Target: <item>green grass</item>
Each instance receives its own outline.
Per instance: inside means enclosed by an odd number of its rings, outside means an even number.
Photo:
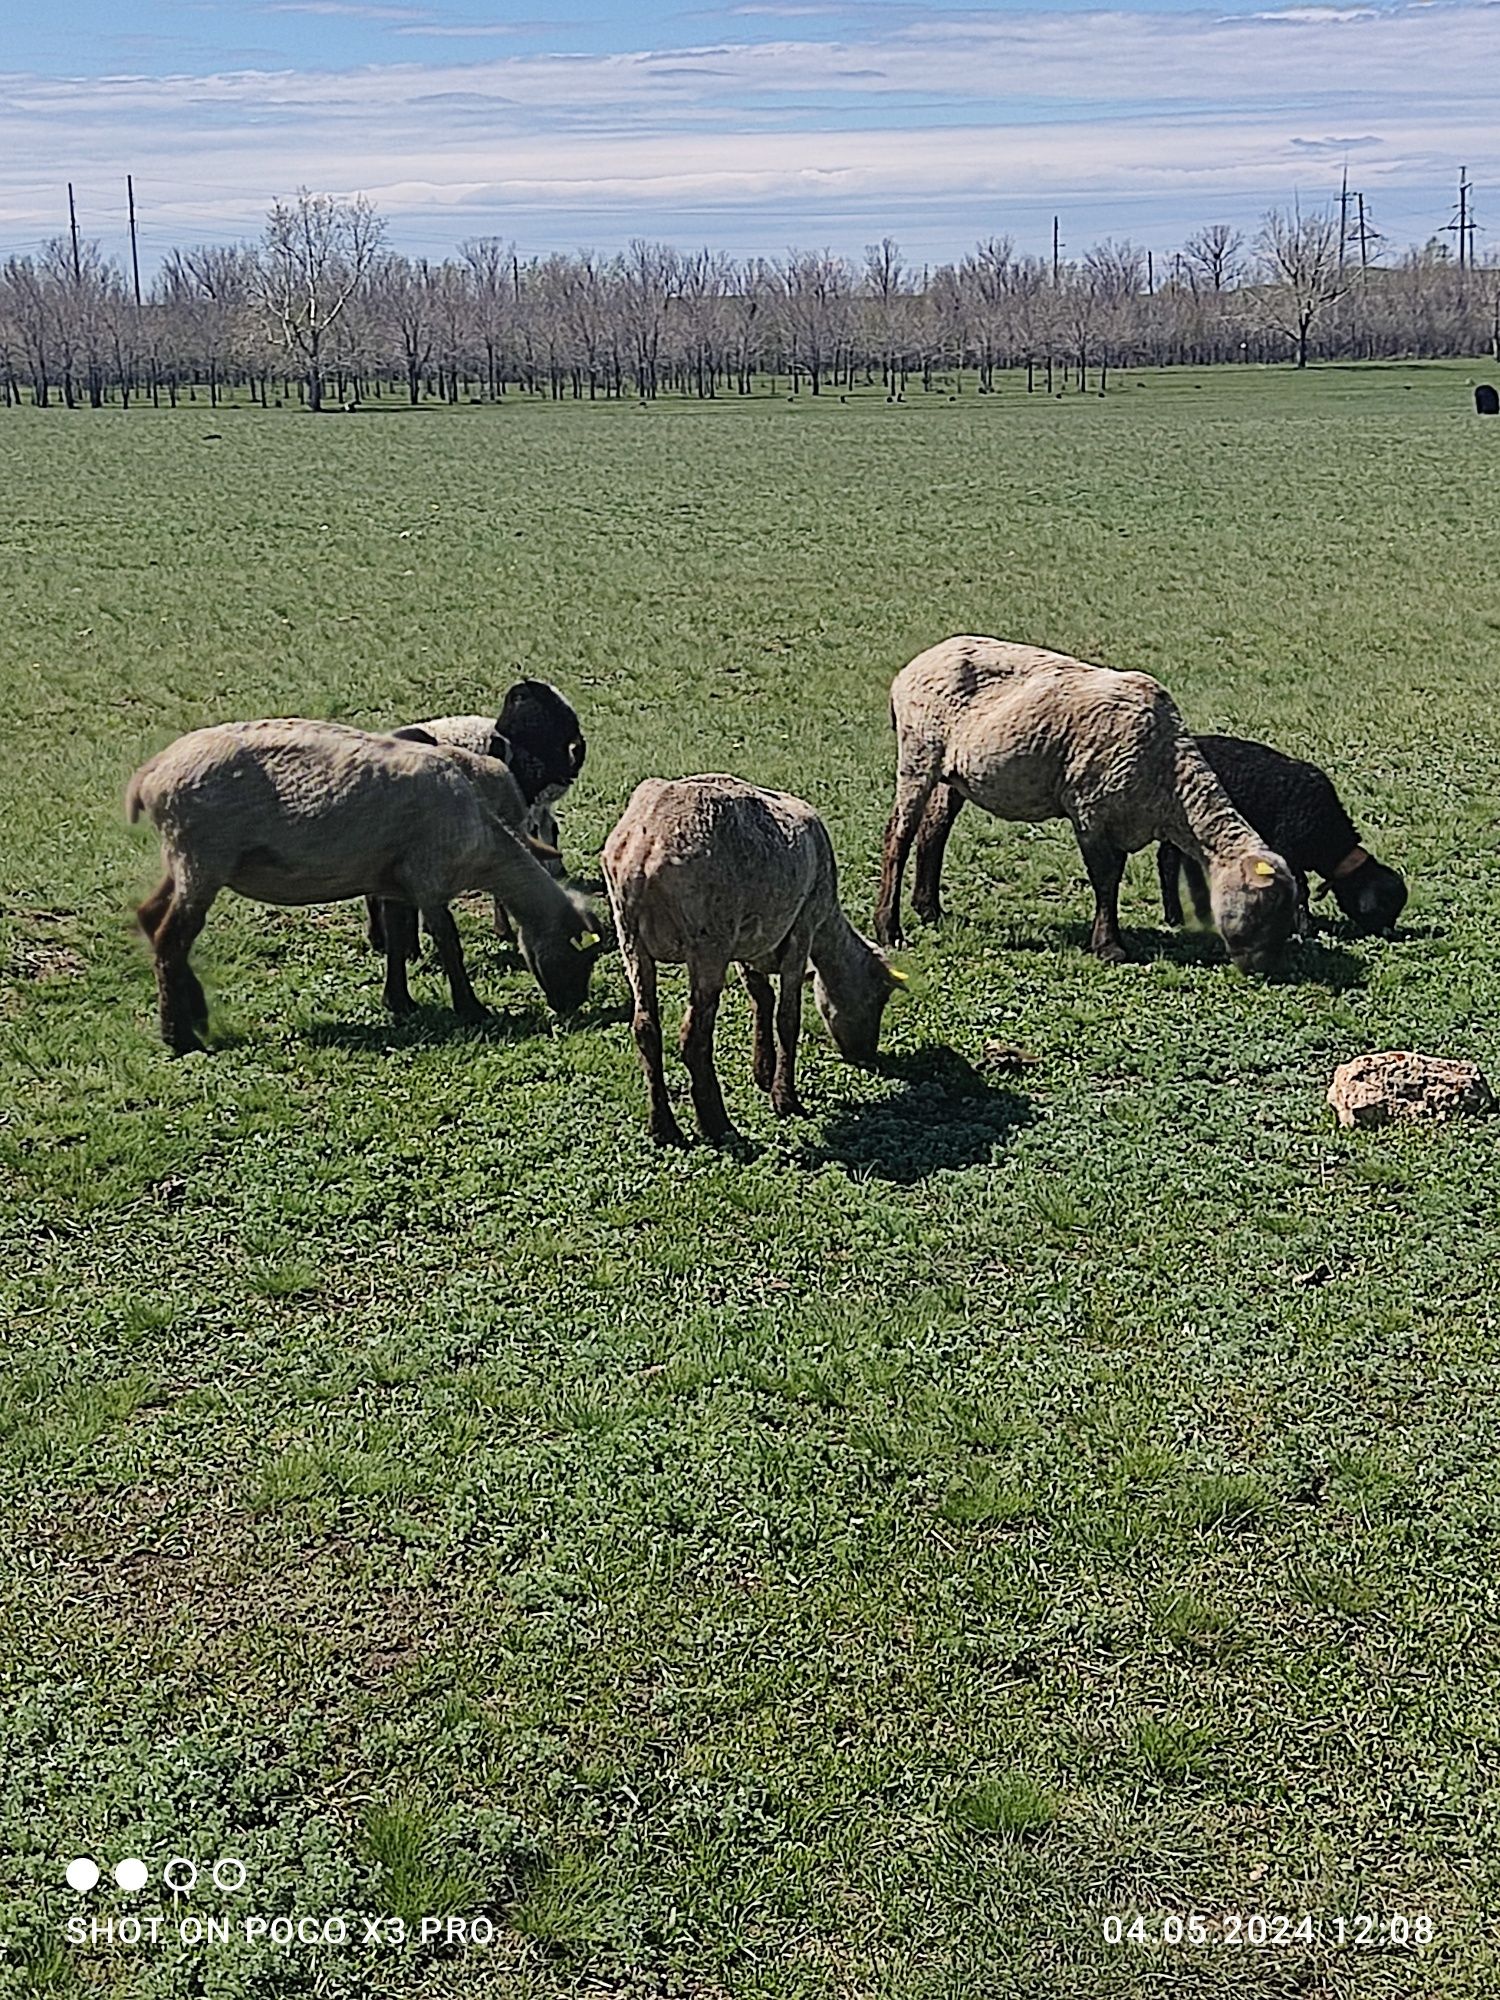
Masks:
[[[1120,377],[1108,397],[985,399],[437,410],[309,420],[290,412],[0,413],[5,784],[0,916],[5,1353],[0,1372],[0,1992],[96,1995],[751,1996],[1125,1996],[1484,1995],[1496,1985],[1497,1259],[1495,1125],[1341,1134],[1322,1100],[1333,1066],[1360,1051],[1407,1045],[1499,1064],[1497,428],[1474,420],[1464,367]],[[1375,847],[1415,884],[1399,940],[1324,935],[1268,986],[1233,975],[1209,940],[1162,933],[1141,859],[1122,905],[1139,962],[1106,970],[1079,949],[1090,903],[1070,836],[963,818],[950,849],[948,926],[916,935],[881,1074],[846,1071],[809,1031],[803,1120],[777,1129],[750,1081],[744,1003],[725,1005],[721,1069],[750,1158],[651,1150],[617,959],[603,962],[586,1016],[560,1028],[477,912],[465,928],[491,1028],[459,1030],[427,968],[412,1023],[388,1024],[355,909],[278,913],[223,899],[195,954],[214,1005],[215,1052],[174,1063],[155,1042],[149,969],[129,918],[156,858],[120,814],[130,769],[182,728],[276,711],[380,722],[485,705],[522,669],[576,696],[592,745],[564,835],[585,873],[640,776],[727,769],[810,796],[831,825],[851,910],[867,921],[892,775],[886,684],[924,644],[965,629],[1025,638],[1160,675],[1200,727],[1252,731],[1328,763]],[[190,1909],[487,1918],[492,1946],[72,1946],[66,1918],[170,1907],[155,1878],[171,1854],[244,1859],[248,1889]],[[1428,1950],[1107,1946],[1105,1916],[1228,1911],[1432,1916]],[[69,1857],[153,1864],[143,1896],[63,1887]]]

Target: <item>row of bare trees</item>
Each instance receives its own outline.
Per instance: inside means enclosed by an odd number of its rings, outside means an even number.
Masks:
[[[303,193],[273,207],[258,245],[205,245],[170,253],[144,298],[97,246],[58,238],[37,257],[10,256],[0,268],[0,392],[7,404],[88,404],[246,391],[255,402],[301,398],[311,409],[371,396],[493,400],[512,390],[559,398],[749,395],[767,377],[815,395],[880,382],[890,398],[971,369],[987,393],[1005,370],[1024,370],[1027,388],[1107,386],[1109,369],[1124,365],[1487,354],[1500,358],[1500,265],[1459,267],[1439,240],[1385,263],[1356,255],[1331,214],[1272,211],[1252,243],[1224,223],[1200,230],[1162,264],[1129,242],[1103,241],[1077,260],[1039,260],[992,236],[958,262],[916,271],[887,236],[855,263],[826,251],[741,260],[641,241],[607,259],[586,252],[522,259],[497,238],[472,239],[442,262],[396,255],[370,202]]]

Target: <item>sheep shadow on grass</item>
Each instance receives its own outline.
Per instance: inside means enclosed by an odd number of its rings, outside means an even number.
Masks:
[[[1319,984],[1336,991],[1365,986],[1369,970],[1362,959],[1325,934],[1290,941],[1279,967],[1263,977],[1269,985]],[[1160,961],[1184,967],[1215,968],[1228,974],[1231,970],[1222,941],[1212,930],[1121,929],[1131,963],[1137,965]],[[1049,953],[1065,948],[1087,956],[1090,934],[1088,924],[1059,923],[1037,933],[1013,935],[1007,942],[1014,949]]]
[[[834,1162],[893,1184],[914,1185],[936,1173],[989,1163],[1015,1132],[1035,1120],[1036,1113],[1026,1094],[991,1082],[960,1054],[947,1046],[931,1046],[915,1052],[880,1059],[878,1074],[899,1080],[901,1087],[894,1095],[846,1104],[823,1119],[822,1143],[800,1150],[800,1163],[815,1168]]]
[[[491,1043],[527,1040],[546,1030],[536,1011],[502,1012],[493,1010],[480,1021],[466,1021],[444,1006],[418,1004],[410,1014],[398,1019],[387,1015],[377,1019],[316,1021],[301,1031],[301,1040],[315,1047],[336,1047],[363,1053],[393,1052],[460,1042]]]

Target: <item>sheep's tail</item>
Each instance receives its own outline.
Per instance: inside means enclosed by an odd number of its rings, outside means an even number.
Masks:
[[[124,803],[127,822],[134,825],[139,819],[144,809],[143,789],[145,780],[156,760],[152,758],[135,771],[127,786]]]

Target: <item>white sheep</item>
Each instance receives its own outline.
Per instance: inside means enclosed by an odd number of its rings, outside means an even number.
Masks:
[[[391,731],[399,739],[461,750],[504,762],[515,778],[517,763],[528,778],[546,782],[536,799],[528,799],[523,789],[524,816],[521,829],[532,838],[536,854],[551,875],[561,880],[565,872],[558,848],[558,824],[551,806],[568,787],[558,780],[559,763],[555,753],[550,766],[544,766],[533,752],[516,750],[497,719],[478,714],[432,718]],[[367,899],[368,937],[373,950],[386,951],[385,920],[377,900]],[[493,923],[496,934],[507,943],[514,941],[513,927],[499,897],[493,900]],[[410,955],[416,956],[416,930],[393,913],[392,920],[403,924]],[[577,753],[577,766],[582,766],[582,739],[574,734],[568,740]],[[571,717],[573,712],[553,689],[546,689]]]
[[[1143,673],[1119,672],[1038,648],[977,636],[957,636],[920,653],[896,676],[891,689],[891,716],[898,737],[896,799],[885,834],[876,933],[887,946],[900,940],[900,889],[908,853],[917,842],[913,902],[920,916],[939,919],[942,856],[955,819],[966,800],[1003,819],[1036,822],[1065,817],[1074,827],[1096,899],[1090,949],[1107,962],[1127,958],[1118,923],[1118,892],[1128,853],[1163,840],[1200,861],[1208,877],[1213,916],[1234,962],[1245,970],[1266,971],[1280,953],[1292,925],[1296,897],[1292,872],[1237,811],[1197,747],[1174,703],[1158,682]]]
[[[680,1034],[698,1125],[714,1143],[733,1138],[712,1055],[715,1021],[728,967],[738,963],[753,1007],[753,1076],[781,1117],[801,1112],[794,1078],[804,975],[811,962],[816,1002],[843,1057],[854,1064],[874,1061],[884,1005],[902,977],[848,922],[838,900],[837,866],[828,834],[814,810],[800,799],[722,774],[647,781],[638,786],[603,849],[603,867],[634,1005],[633,1031],[650,1093],[650,1132],[659,1143],[684,1143],[665,1089],[657,983],[657,964],[686,964],[691,992]],[[779,1001],[769,982],[780,974]]]
[[[421,912],[435,938],[457,1012],[471,1019],[485,1014],[469,982],[448,902],[467,889],[489,889],[517,916],[523,954],[552,1006],[563,1012],[582,1004],[599,943],[582,908],[550,877],[516,831],[527,808],[510,772],[495,760],[316,721],[275,719],[205,728],[183,736],[137,770],[127,788],[126,809],[132,823],[144,813],[162,834],[165,879],[137,913],[155,953],[162,1037],[177,1053],[196,1048],[208,1008],[187,956],[215,898],[224,888],[261,902],[287,906],[371,896]],[[386,1002],[398,1013],[410,1005],[405,982],[405,938],[396,925],[387,950]]]

